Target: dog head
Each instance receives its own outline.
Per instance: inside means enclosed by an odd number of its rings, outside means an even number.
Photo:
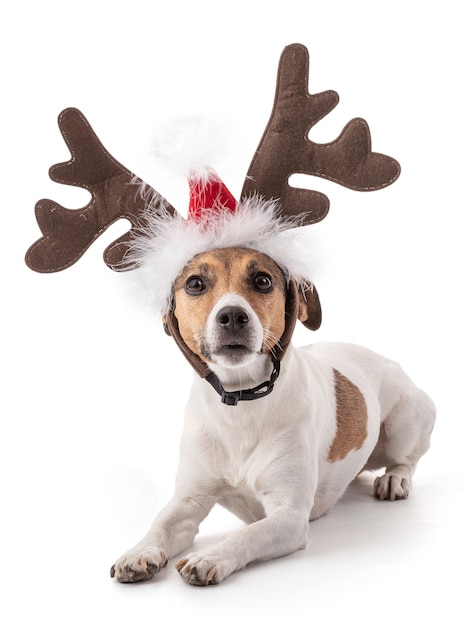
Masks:
[[[279,266],[266,254],[248,248],[220,248],[198,254],[189,261],[175,280],[173,306],[165,320],[167,331],[174,336],[184,353],[196,369],[205,376],[211,363],[226,368],[236,368],[248,365],[260,354],[270,354],[275,361],[281,359],[290,341],[297,318],[313,331],[321,325],[321,310],[317,292],[313,285],[299,286],[292,280],[288,280]]]

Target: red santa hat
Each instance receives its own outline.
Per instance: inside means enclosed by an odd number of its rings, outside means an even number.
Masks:
[[[219,177],[215,171],[211,169],[205,170],[195,170],[190,173],[188,180],[190,192],[189,209],[188,218],[198,222],[202,219],[204,212],[225,210],[235,212],[238,203],[229,190]]]

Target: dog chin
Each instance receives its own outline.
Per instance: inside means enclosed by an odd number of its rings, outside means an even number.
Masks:
[[[248,365],[255,360],[259,353],[250,349],[247,346],[235,344],[236,345],[225,345],[214,351],[211,355],[211,360],[219,366],[232,369],[242,367]]]

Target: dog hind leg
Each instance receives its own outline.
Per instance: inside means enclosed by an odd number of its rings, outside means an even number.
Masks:
[[[435,408],[431,399],[421,390],[413,387],[411,393],[403,395],[390,411],[382,423],[380,442],[386,467],[385,474],[375,479],[374,487],[374,497],[383,500],[394,500],[407,498],[411,490],[411,480],[419,460],[429,449],[431,434],[435,419]]]

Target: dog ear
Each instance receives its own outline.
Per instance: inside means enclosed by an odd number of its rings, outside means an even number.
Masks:
[[[313,284],[309,283],[305,285],[299,285],[298,290],[299,301],[298,308],[298,320],[303,323],[305,327],[311,330],[316,330],[320,327],[322,319],[322,314],[320,302],[317,290]]]
[[[277,345],[273,348],[272,353],[274,361],[282,359],[291,340],[297,320],[300,320],[305,326],[311,330],[317,330],[321,322],[321,311],[319,298],[315,287],[310,282],[300,286],[293,278],[288,283],[285,312],[286,323],[284,332]]]
[[[166,315],[162,317],[163,326],[165,333],[173,338],[186,358],[200,377],[205,378],[212,372],[206,362],[204,361],[187,346],[181,335],[177,319],[174,312],[174,303],[168,311]]]
[[[165,314],[163,317],[162,315],[162,320],[163,328],[165,332],[168,336],[172,336],[172,334],[170,331],[167,321],[167,317]]]

